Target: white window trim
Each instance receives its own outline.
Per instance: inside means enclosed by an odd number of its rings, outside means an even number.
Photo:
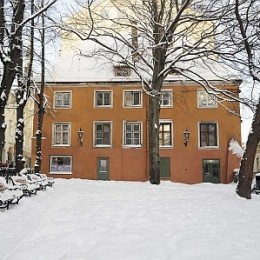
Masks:
[[[218,108],[218,105],[216,101],[215,105],[208,105],[208,96],[211,95],[204,90],[197,90],[197,108],[204,109],[211,109]],[[200,92],[203,92],[207,94],[207,105],[205,106],[200,106]]]
[[[143,94],[141,90],[130,89],[128,90],[124,90],[123,93],[123,108],[142,108],[143,106]],[[125,93],[127,92],[139,92],[140,94],[140,105],[136,105],[126,106],[125,101]]]
[[[71,175],[72,173],[73,165],[72,156],[68,155],[50,155],[49,160],[49,174],[62,175]],[[60,171],[51,171],[51,161],[52,157],[70,157],[71,159],[71,170],[70,172]]]
[[[219,127],[218,122],[214,121],[199,121],[198,124],[198,149],[203,150],[214,150],[219,149]],[[217,146],[205,146],[201,147],[200,144],[200,125],[201,123],[210,124],[214,123],[215,125],[216,123],[217,135]]]
[[[113,108],[113,91],[111,90],[104,90],[100,89],[102,90],[95,90],[94,93],[94,103],[93,107],[96,108]],[[111,104],[109,105],[97,105],[96,100],[97,102],[96,97],[97,92],[110,92],[111,102]]]
[[[53,122],[52,125],[52,147],[67,147],[71,146],[71,123],[69,122]],[[55,141],[54,129],[55,131],[55,125],[58,124],[67,124],[69,125],[69,129],[68,144],[55,144],[54,139]]]
[[[172,108],[173,106],[173,93],[172,89],[165,89],[161,90],[161,93],[165,92],[169,92],[171,97],[170,102],[170,104],[168,105],[163,105],[161,102],[161,108]]]
[[[93,147],[98,148],[106,148],[110,147],[108,148],[112,147],[113,139],[112,141],[113,133],[113,122],[111,121],[93,121]],[[103,145],[105,144],[97,145],[95,143],[95,139],[96,137],[95,132],[96,128],[95,127],[96,123],[110,123],[111,128],[110,131],[111,129],[110,134],[110,145]]]
[[[159,145],[159,149],[170,149],[174,147],[174,141],[173,143],[174,138],[173,133],[174,133],[173,128],[174,128],[173,121],[171,120],[167,120],[163,119],[162,121],[160,118],[159,122],[159,126],[161,123],[167,123],[171,124],[171,141],[172,145],[165,145],[163,146]]]
[[[122,139],[122,147],[125,148],[141,148],[143,144],[143,125],[141,121],[130,121],[124,120],[122,126],[123,131],[121,132],[123,132]],[[140,124],[140,144],[138,145],[129,145],[125,144],[125,125],[126,123],[133,124]]]
[[[72,107],[72,91],[70,90],[66,91],[65,89],[64,91],[60,90],[61,91],[54,91],[54,96],[53,105],[53,109],[71,109]],[[56,94],[58,93],[70,93],[70,106],[60,106],[62,107],[56,106]]]

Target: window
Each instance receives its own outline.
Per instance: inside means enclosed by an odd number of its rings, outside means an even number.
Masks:
[[[111,122],[95,122],[95,124],[94,131],[95,129],[94,138],[95,136],[94,145],[97,146],[111,146]]]
[[[120,77],[126,77],[130,76],[130,68],[126,65],[119,65],[114,67],[115,71],[115,76]]]
[[[220,160],[218,159],[203,159],[202,163],[203,169],[203,182],[219,183],[220,181]]]
[[[162,147],[171,147],[172,145],[172,123],[170,122],[160,122],[159,131],[159,146]]]
[[[72,157],[70,156],[50,156],[50,172],[53,173],[60,173],[65,174],[72,173]]]
[[[172,95],[172,91],[166,90],[162,90],[161,93],[161,107],[172,107],[172,102],[173,98]]]
[[[198,97],[197,101],[198,99],[198,107],[201,108],[216,108],[217,106],[216,98],[212,95],[207,93],[207,92],[203,90],[202,92],[202,90],[197,92]]]
[[[216,147],[218,146],[217,133],[217,124],[215,123],[200,123],[200,147]]]
[[[141,107],[141,91],[125,91],[124,94],[124,106],[127,107]]]
[[[127,146],[141,146],[141,123],[133,122],[125,122],[124,125],[124,145]]]
[[[69,138],[70,140],[70,124],[68,123],[54,123],[53,128],[53,145],[58,146],[68,146],[70,143]]]
[[[95,91],[95,107],[111,107],[112,105],[111,95],[111,91]]]
[[[55,92],[55,108],[70,108],[71,106],[71,92]]]

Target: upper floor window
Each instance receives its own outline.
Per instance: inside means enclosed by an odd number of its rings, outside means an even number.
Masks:
[[[70,144],[70,124],[68,123],[54,123],[53,126],[53,145],[58,146],[69,146]]]
[[[111,146],[111,122],[95,122],[94,125],[94,145],[97,146]]]
[[[124,94],[124,107],[141,107],[141,91],[125,91]]]
[[[141,123],[137,122],[125,122],[124,125],[124,145],[127,146],[141,146]]]
[[[217,147],[218,145],[218,141],[217,124],[215,123],[201,123],[199,124],[200,132],[200,147]]]
[[[112,105],[112,92],[110,91],[95,91],[95,107],[111,107]]]
[[[122,64],[124,65],[119,65],[114,67],[115,72],[115,76],[120,77],[126,77],[130,76],[130,67],[126,66],[128,65]]]
[[[171,90],[162,90],[161,93],[161,107],[172,107],[173,103],[173,95]]]
[[[171,147],[172,145],[172,122],[160,122],[159,131],[159,146],[162,147]]]
[[[197,92],[198,97],[197,99],[198,103],[198,107],[201,108],[216,108],[217,106],[216,98],[211,94],[207,93],[205,90],[201,90]]]
[[[55,104],[54,102],[55,108],[70,108],[71,106],[71,92],[67,91],[68,92],[55,92]]]

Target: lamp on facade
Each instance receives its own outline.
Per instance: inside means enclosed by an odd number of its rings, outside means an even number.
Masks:
[[[78,139],[82,147],[83,143],[83,138],[84,132],[81,128],[80,126],[80,129],[78,131]]]
[[[183,133],[183,137],[184,145],[187,146],[189,139],[190,133],[187,128],[186,126],[186,129]]]

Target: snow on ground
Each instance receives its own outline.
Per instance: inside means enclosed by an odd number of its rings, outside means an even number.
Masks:
[[[246,200],[237,196],[235,192],[235,184],[203,184],[189,185],[163,182],[158,186],[151,185],[147,182],[108,182],[73,179],[69,180],[57,179],[54,187],[40,192],[35,196],[24,198],[16,205],[7,210],[0,210],[0,259],[6,260],[128,260],[233,260],[260,259],[259,241],[260,235],[260,196],[253,195],[252,200]]]

